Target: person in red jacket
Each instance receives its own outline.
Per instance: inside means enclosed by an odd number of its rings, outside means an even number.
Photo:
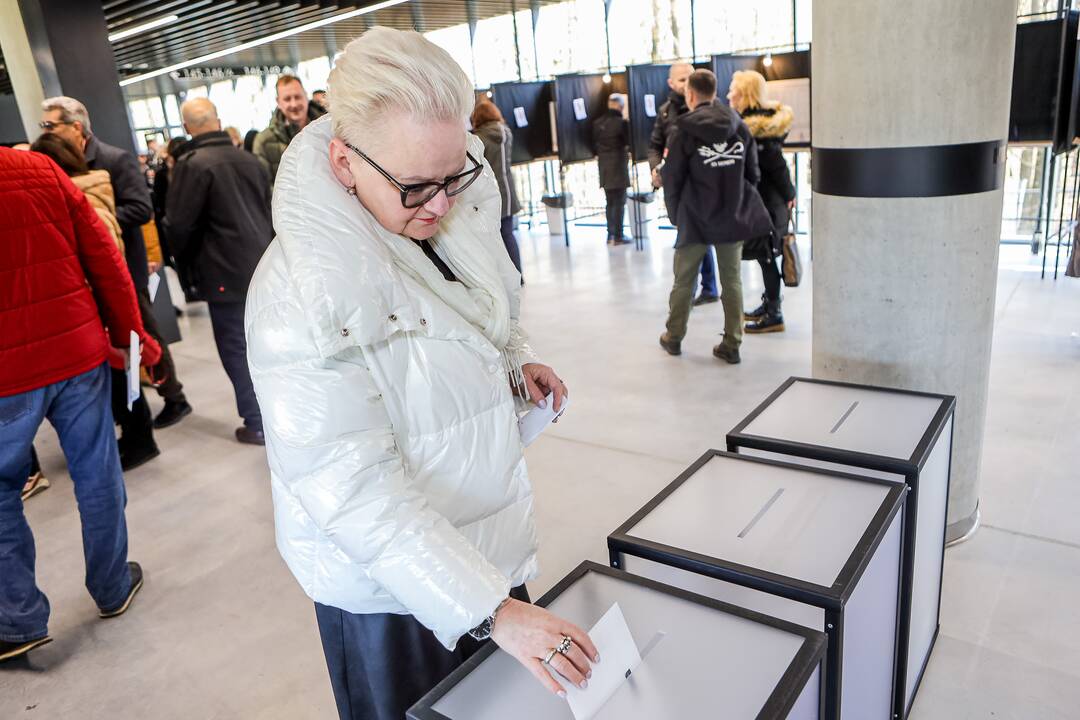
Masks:
[[[59,167],[44,155],[0,148],[0,443],[0,661],[23,654],[50,640],[47,630],[50,603],[35,583],[35,549],[19,495],[30,470],[32,441],[41,423],[47,418],[58,433],[75,489],[82,525],[87,587],[103,619],[124,613],[142,584],[141,566],[127,560],[126,497],[111,409],[108,358],[111,348],[127,348],[132,330],[142,339],[141,363],[152,367],[160,361],[161,347],[143,330],[133,284],[117,246],[86,199]]]

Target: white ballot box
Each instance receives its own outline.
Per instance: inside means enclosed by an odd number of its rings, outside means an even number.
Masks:
[[[905,482],[910,490],[905,510],[905,561],[901,615],[901,638],[894,717],[906,719],[937,637],[953,434],[954,397],[792,377],[727,435],[727,450]]]
[[[824,632],[828,637],[824,716],[849,720],[889,720],[892,714],[896,668],[905,485],[712,450],[707,453],[607,538],[613,567]]]
[[[730,720],[812,719],[821,717],[826,639],[822,633],[586,561],[536,603],[588,630],[617,603],[642,658],[592,717],[596,720],[660,720],[668,718],[724,718]],[[575,720],[567,701],[550,693],[515,659],[490,643],[412,707],[407,715],[410,720]],[[618,662],[600,647],[601,663],[595,668],[594,679],[605,662]]]

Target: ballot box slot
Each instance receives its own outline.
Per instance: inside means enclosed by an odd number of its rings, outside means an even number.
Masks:
[[[779,499],[784,492],[786,488],[779,488],[763,506],[759,510],[756,514],[742,531],[738,533],[737,537],[743,539],[763,517],[768,511]]]
[[[832,428],[829,434],[835,434],[843,424],[847,420],[857,407],[859,405],[859,401],[854,401],[851,405]]]

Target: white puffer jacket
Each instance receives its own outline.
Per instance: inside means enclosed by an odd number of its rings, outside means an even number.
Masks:
[[[465,632],[481,623],[514,587],[535,576],[537,569],[532,490],[525,467],[512,396],[499,349],[427,286],[395,266],[384,239],[369,231],[373,218],[331,175],[327,148],[332,135],[329,117],[309,125],[290,145],[277,172],[273,204],[276,237],[257,268],[249,291],[246,314],[249,366],[264,419],[279,551],[306,593],[315,601],[354,613],[411,613],[450,649]],[[500,255],[499,272],[514,272],[499,236],[500,196],[490,169],[462,195],[442,226],[454,218]],[[473,157],[483,156],[479,139],[470,139]],[[516,324],[518,297],[511,298],[511,316]]]

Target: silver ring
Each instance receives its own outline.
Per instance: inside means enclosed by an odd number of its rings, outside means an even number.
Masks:
[[[573,646],[573,640],[568,636],[564,636],[562,640],[559,645],[555,649],[559,654],[566,655],[570,650]]]
[[[542,661],[543,664],[550,664],[551,659],[556,655],[558,651],[557,648],[553,648],[548,654]]]

